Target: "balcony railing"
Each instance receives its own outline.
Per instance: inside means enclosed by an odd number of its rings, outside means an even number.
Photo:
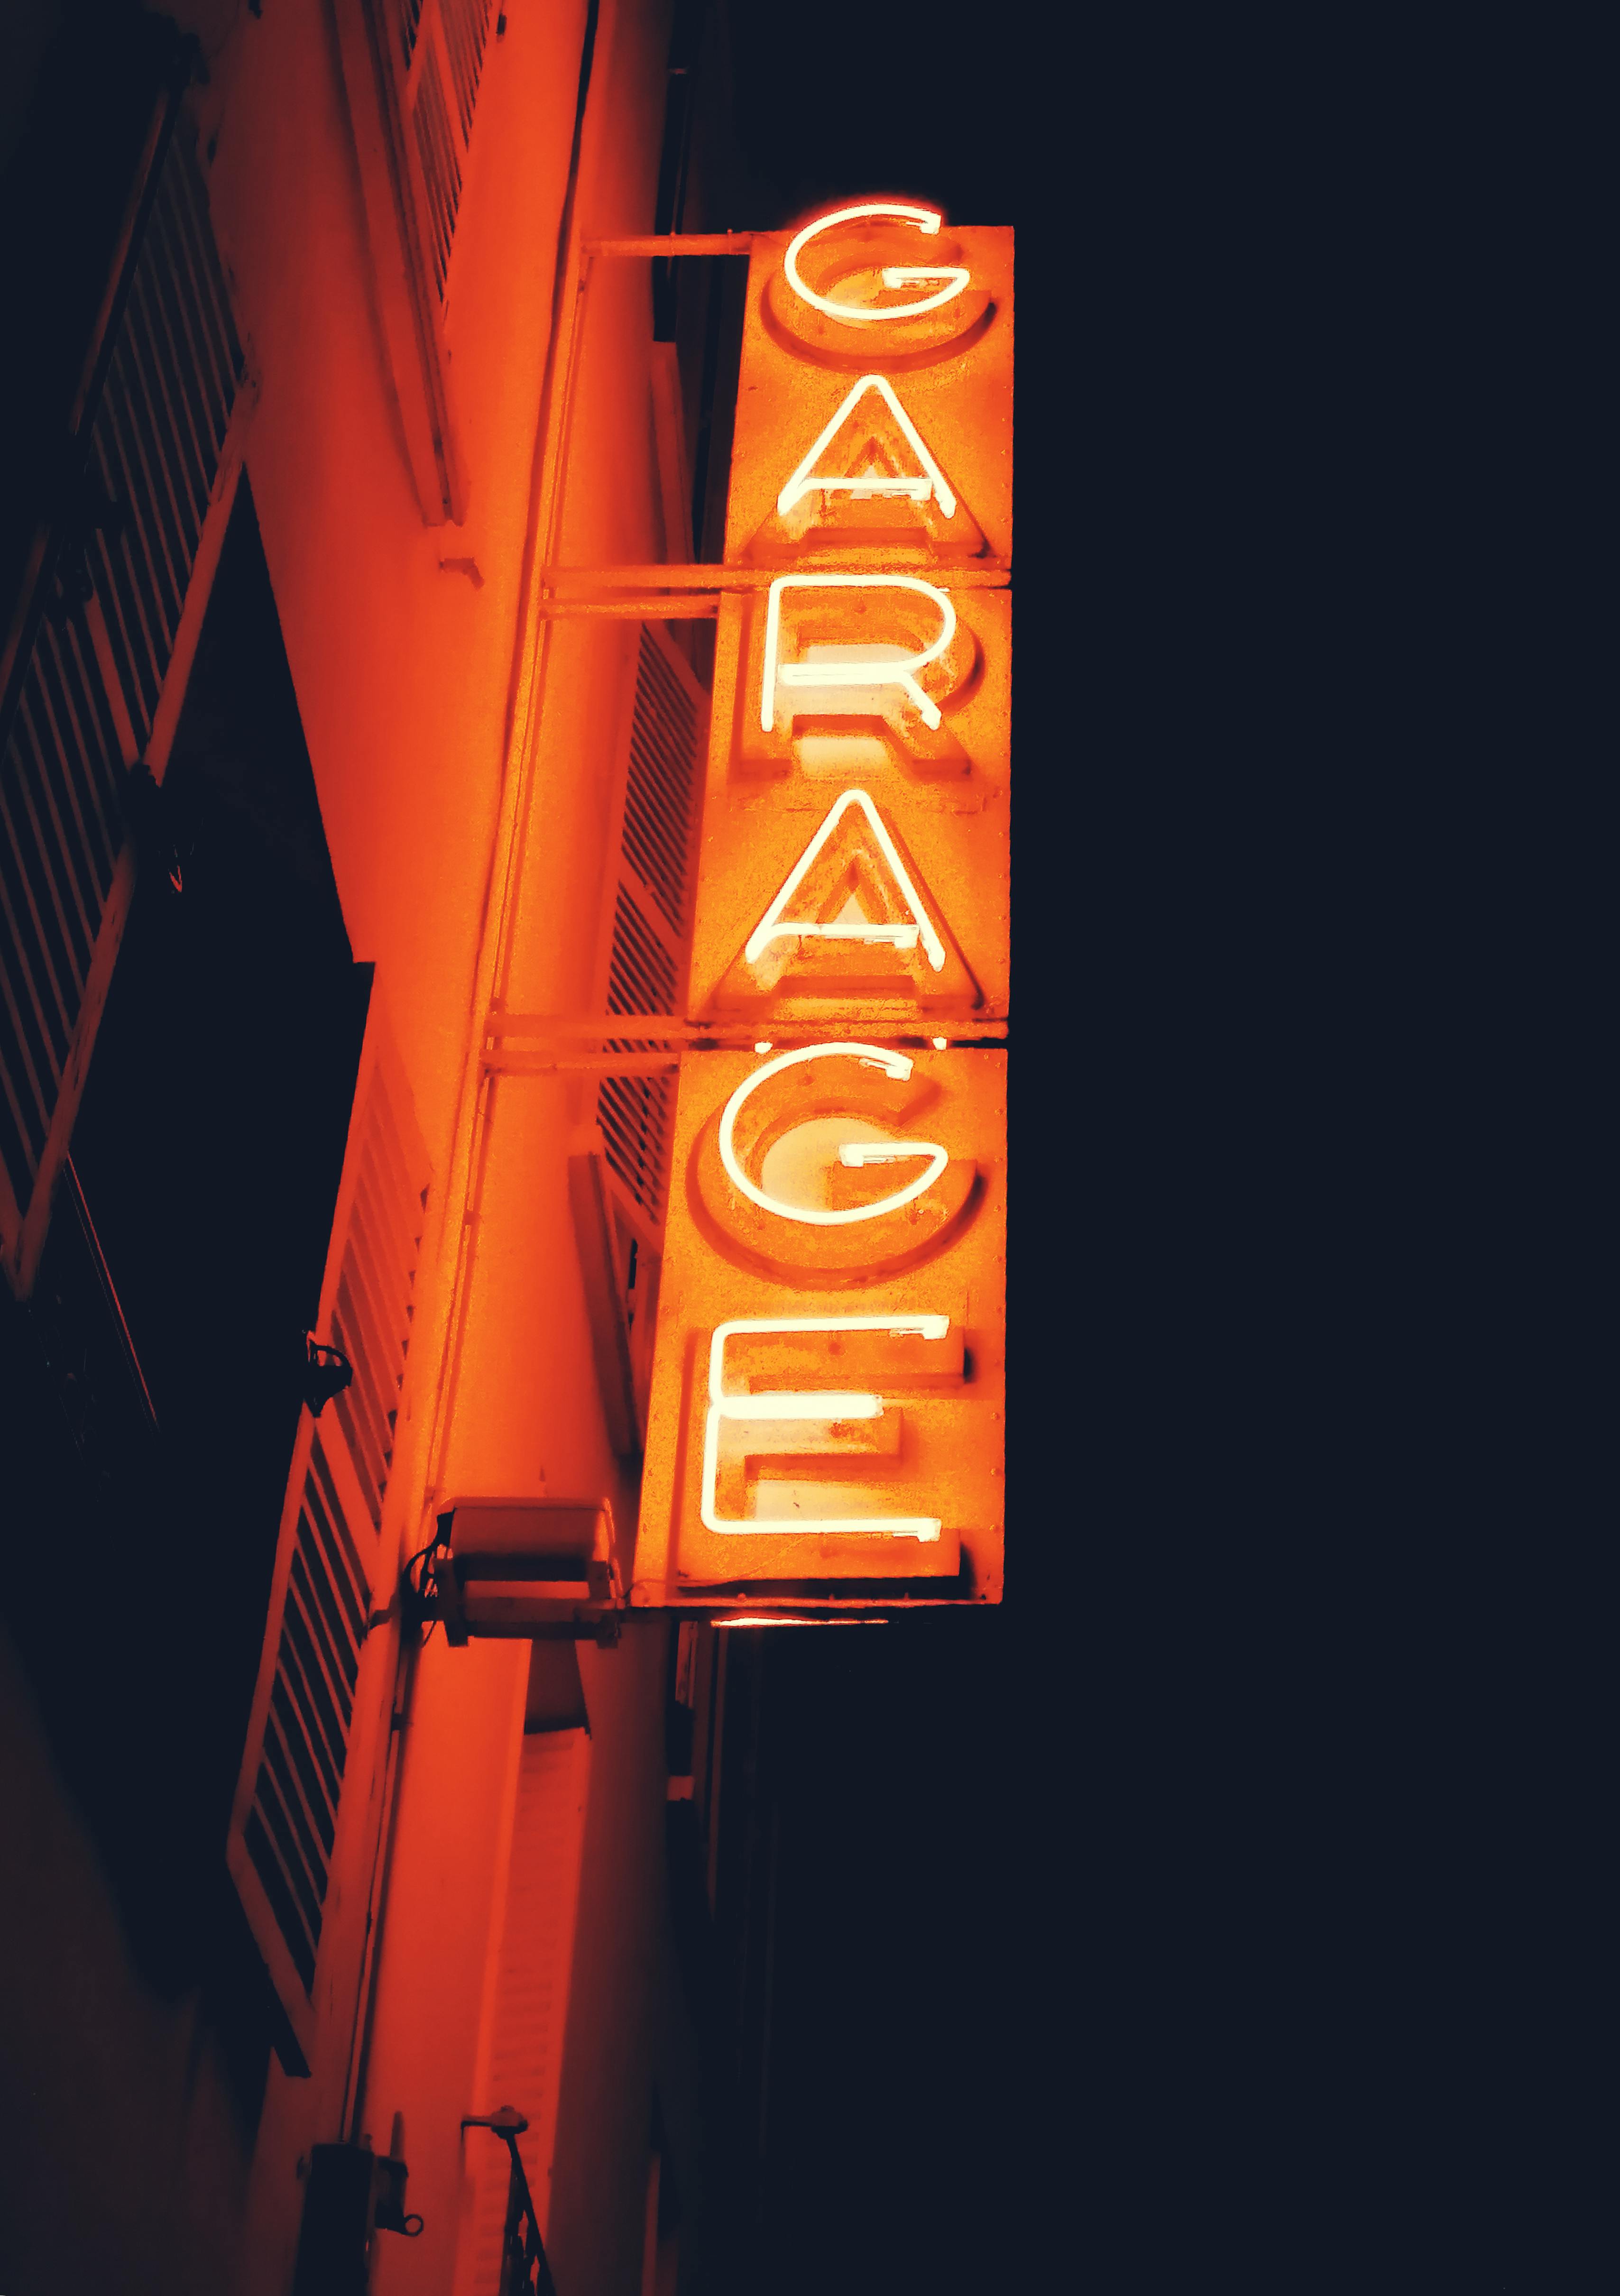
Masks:
[[[506,2144],[510,2156],[510,2178],[498,2296],[558,2296],[547,2259],[534,2205],[516,2140],[529,2128],[527,2119],[511,2107],[504,2107],[489,2117],[465,2119],[461,2126],[487,2128]]]

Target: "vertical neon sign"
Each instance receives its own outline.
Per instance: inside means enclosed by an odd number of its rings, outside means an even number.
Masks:
[[[871,200],[756,239],[751,264],[725,556],[756,577],[721,599],[688,1015],[714,1037],[684,1058],[633,1600],[753,1615],[763,1597],[792,1612],[926,1601],[999,1599],[1003,1536],[1005,1136],[1010,685],[1012,233],[954,227],[932,207]]]

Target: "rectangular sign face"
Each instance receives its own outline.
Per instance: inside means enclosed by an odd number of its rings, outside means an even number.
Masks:
[[[739,1018],[771,1014],[808,1025],[835,1019],[958,1031],[1007,1014],[1010,598],[1004,590],[948,591],[957,620],[954,642],[971,666],[931,729],[903,692],[787,693],[769,734],[759,725],[768,594],[721,600],[689,1001],[693,1013]],[[784,667],[815,667],[828,631],[871,628],[890,646],[923,638],[940,616],[930,600],[883,591],[782,592],[776,652]],[[893,928],[885,941],[828,934],[840,922]],[[824,709],[835,699],[852,705],[842,721]]]
[[[1011,636],[1012,232],[951,226],[922,206],[872,201],[752,242],[728,504],[726,562],[746,578],[721,596],[687,1013],[711,1046],[682,1060],[632,1602],[818,1607],[999,1598],[1001,1586],[1006,1139]]]
[[[688,1595],[702,1587],[990,1599],[1000,1595],[1004,1400],[1006,1054],[988,1049],[892,1051],[859,1042],[755,1052],[695,1052],[682,1065],[636,1577]],[[874,1215],[835,1225],[802,1217],[866,1208]]]
[[[903,299],[876,286],[884,266],[939,262],[969,271],[963,292],[929,314],[856,323],[836,320],[796,293],[785,275],[789,233],[754,236],[735,428],[726,545],[727,562],[799,567],[845,563],[917,570],[926,563],[1010,563],[1012,550],[1013,231],[942,226],[930,236],[904,216],[873,216],[823,230],[795,259],[795,268],[814,292],[818,265],[836,299],[869,310]],[[890,492],[859,491],[861,480],[890,482]]]

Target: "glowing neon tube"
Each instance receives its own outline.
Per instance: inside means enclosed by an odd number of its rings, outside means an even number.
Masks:
[[[790,242],[784,258],[784,274],[791,289],[806,303],[826,316],[846,324],[869,324],[917,317],[943,306],[962,293],[970,283],[970,271],[956,266],[889,266],[881,271],[882,285],[892,289],[938,281],[945,283],[933,293],[905,304],[881,308],[851,305],[820,294],[807,285],[799,269],[799,258],[806,247],[819,235],[845,223],[884,217],[914,224],[925,236],[937,236],[943,217],[938,211],[902,204],[875,202],[841,209],[806,226]]]
[[[723,1386],[726,1341],[736,1335],[804,1332],[887,1332],[891,1336],[942,1340],[950,1327],[947,1315],[926,1313],[909,1316],[874,1316],[731,1320],[719,1326],[711,1338],[700,1499],[701,1520],[712,1533],[766,1536],[846,1534],[938,1541],[943,1519],[917,1517],[800,1518],[790,1525],[777,1521],[720,1519],[717,1511],[718,1451],[720,1420],[811,1421],[830,1423],[882,1417],[883,1398],[868,1392],[824,1391],[727,1394]]]
[[[857,499],[900,495],[920,503],[933,496],[947,520],[954,516],[958,500],[888,380],[875,373],[859,379],[777,496],[777,514],[785,518],[805,495],[845,490]],[[906,439],[925,468],[922,476],[885,478],[828,476],[816,472],[816,463],[859,399],[875,389],[892,410]]]
[[[904,1186],[868,1205],[832,1211],[791,1205],[758,1186],[743,1169],[735,1149],[735,1124],[744,1104],[760,1085],[795,1065],[831,1057],[854,1057],[863,1066],[878,1069],[894,1082],[909,1078],[915,1062],[903,1054],[858,1043],[820,1045],[780,1054],[746,1078],[728,1101],[720,1125],[719,1145],[722,1165],[734,1185],[758,1207],[788,1220],[826,1227],[849,1226],[882,1217],[903,1207],[923,1194],[947,1168],[948,1152],[937,1144],[919,1142],[845,1143],[839,1145],[839,1162],[848,1169],[917,1158],[929,1158],[928,1168]]]
[[[916,682],[916,673],[941,658],[949,647],[958,627],[954,603],[947,593],[916,577],[884,573],[846,574],[830,573],[778,577],[770,583],[768,601],[760,724],[765,733],[774,729],[776,685],[825,692],[858,687],[899,686],[917,708],[929,729],[937,729],[941,722],[941,709]],[[876,655],[826,661],[798,660],[778,664],[782,596],[788,590],[902,589],[927,597],[939,610],[942,627],[937,638],[918,652],[892,660]]]
[[[821,939],[911,950],[921,942],[933,972],[943,969],[945,947],[876,808],[865,791],[853,789],[842,793],[744,946],[744,961],[754,966],[772,942],[779,939]],[[813,865],[840,819],[853,806],[863,811],[911,917],[911,922],[846,924],[803,922],[785,917],[784,911]]]

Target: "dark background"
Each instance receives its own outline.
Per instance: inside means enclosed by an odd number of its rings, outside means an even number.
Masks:
[[[1548,1270],[1592,1245],[1559,1224],[1567,1156],[1597,1102],[1565,1119],[1559,1070],[1601,1071],[1559,1017],[1567,985],[1602,968],[1599,899],[1555,896],[1549,834],[1529,796],[1595,753],[1567,707],[1566,658],[1593,636],[1593,584],[1546,646],[1534,594],[1568,578],[1552,507],[1591,490],[1557,445],[1596,348],[1601,301],[1564,250],[1573,218],[1603,201],[1592,135],[1568,100],[1592,62],[1531,58],[1507,30],[1209,13],[830,4],[806,16],[729,0],[733,120],[744,166],[705,227],[783,222],[834,196],[894,191],[1019,233],[1016,894],[1008,1596],[996,1613],[769,1637],[758,1710],[779,1867],[763,2132],[728,2261],[739,2296],[1033,2289],[1578,2290],[1599,2286],[1582,2226],[1600,2182],[1597,1988],[1580,1974],[1609,1818],[1580,1786],[1610,1666],[1571,1629],[1601,1610],[1581,1548],[1607,1521],[1572,1484],[1565,1428],[1599,1413],[1598,1349],[1575,1346]],[[13,357],[0,371],[20,430],[69,379]],[[233,845],[231,789],[198,784],[193,906],[213,834]],[[26,267],[46,236],[15,217],[14,309],[53,291]],[[289,915],[310,891],[295,851],[299,791],[287,791]],[[8,501],[0,552],[31,522],[34,490]],[[29,161],[44,198],[70,205],[84,188]],[[57,95],[111,115],[114,88],[74,83]],[[1559,1412],[1536,1416],[1551,1362],[1565,1378]],[[131,1013],[130,1059],[163,1060]],[[1550,1185],[1534,1141],[1557,1135]]]
[[[780,1767],[783,1862],[759,2267],[739,2284],[775,2291],[1593,2286],[1590,1998],[1574,1963],[1596,1873],[1575,1751],[1598,1730],[1598,1664],[1548,1665],[1568,1623],[1530,1562],[1562,1507],[1521,1349],[1548,1316],[1542,1253],[1517,1226],[1552,1041],[1530,980],[1548,849],[1525,797],[1550,748],[1534,614],[1517,587],[1546,565],[1544,447],[1530,379],[1585,301],[1559,272],[1559,222],[1592,193],[1594,148],[1550,74],[1503,29],[1017,7],[909,11],[878,0],[798,18],[732,6],[739,141],[775,221],[843,193],[901,192],[1020,232],[1008,1587],[999,1611],[772,1640],[768,1707]],[[1550,931],[1560,967],[1591,961],[1595,911],[1577,899]]]

